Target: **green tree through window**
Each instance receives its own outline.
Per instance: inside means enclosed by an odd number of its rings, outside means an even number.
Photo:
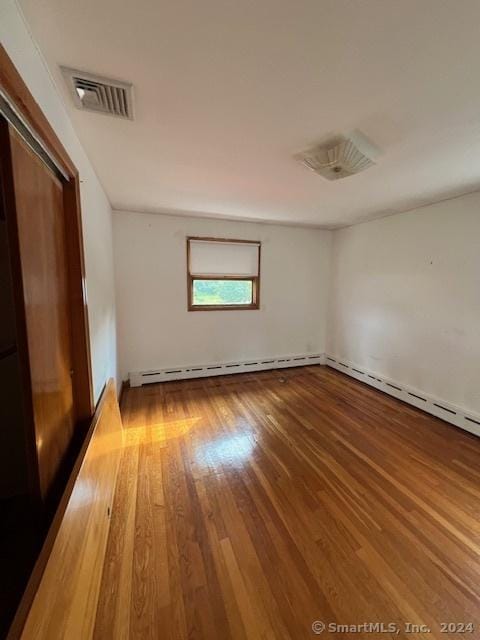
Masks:
[[[247,305],[252,304],[253,298],[252,280],[209,280],[193,279],[193,305]]]

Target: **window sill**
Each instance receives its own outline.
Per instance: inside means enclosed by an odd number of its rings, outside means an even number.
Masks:
[[[227,311],[250,310],[259,310],[259,304],[251,304],[249,305],[188,305],[188,311]]]

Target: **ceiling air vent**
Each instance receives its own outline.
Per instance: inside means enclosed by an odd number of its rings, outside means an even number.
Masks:
[[[359,132],[355,132],[346,138],[341,136],[322,144],[317,145],[295,156],[303,165],[329,180],[336,180],[356,174],[370,167],[375,164],[373,157],[377,154],[378,150]]]
[[[133,120],[133,93],[131,84],[94,75],[73,69],[62,67],[62,72],[65,78],[76,107],[81,109]]]

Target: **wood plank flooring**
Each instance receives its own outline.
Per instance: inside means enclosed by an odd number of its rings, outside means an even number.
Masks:
[[[169,383],[126,390],[122,407],[127,442],[120,468],[94,633],[95,638],[216,639],[313,639],[312,622],[323,621],[327,626],[321,638],[480,638],[480,440],[327,367],[312,367]],[[369,633],[367,629],[329,631],[328,624],[347,625],[381,622],[399,626],[384,633]],[[474,632],[458,633],[448,627],[441,634],[441,623],[474,624]],[[408,633],[405,623],[428,626]]]

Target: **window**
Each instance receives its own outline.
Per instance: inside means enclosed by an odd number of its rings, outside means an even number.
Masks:
[[[187,241],[188,303],[188,311],[205,310],[224,310],[259,309],[260,263],[260,242],[209,238],[197,238],[189,237]]]

